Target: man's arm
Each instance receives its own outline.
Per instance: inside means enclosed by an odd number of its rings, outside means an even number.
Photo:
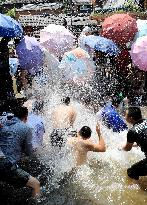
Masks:
[[[101,152],[105,152],[106,150],[105,142],[102,135],[101,134],[100,130],[100,126],[97,122],[96,129],[96,131],[98,135],[99,141],[100,142],[93,144],[95,143],[88,143],[86,147],[90,150],[88,151]]]
[[[132,149],[133,145],[133,143],[126,142],[126,143],[123,147],[122,145],[122,150],[126,151],[130,151]]]
[[[129,130],[127,134],[127,143],[126,141],[125,145],[121,146],[119,149],[119,150],[130,151],[131,150],[133,146],[135,141],[134,142],[135,138],[135,135],[133,131],[131,130]]]
[[[72,114],[70,115],[72,115],[70,124],[71,124],[72,127],[74,123],[77,115],[76,111],[72,108],[73,110],[72,109]]]

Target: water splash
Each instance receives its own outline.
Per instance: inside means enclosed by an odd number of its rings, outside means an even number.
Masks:
[[[46,132],[44,140],[44,148],[40,151],[39,156],[40,161],[46,165],[46,173],[48,180],[45,186],[46,198],[46,202],[43,203],[47,205],[56,204],[62,204],[66,205],[74,204],[103,205],[122,205],[126,204],[141,205],[145,205],[147,202],[146,192],[141,189],[140,185],[134,184],[129,184],[126,175],[126,169],[136,162],[144,158],[143,153],[137,148],[133,148],[133,150],[128,153],[122,151],[118,151],[118,146],[122,141],[126,142],[126,131],[119,133],[114,133],[102,125],[102,135],[104,136],[107,146],[107,151],[104,153],[89,153],[88,157],[89,163],[80,167],[77,171],[73,171],[74,162],[73,157],[70,151],[67,147],[60,149],[52,149],[50,142],[50,135],[52,131],[51,113],[54,107],[59,104],[62,97],[66,95],[73,97],[71,102],[76,109],[78,113],[74,128],[78,130],[84,125],[90,126],[93,131],[92,134],[92,140],[97,142],[97,137],[95,129],[96,119],[94,112],[85,107],[79,100],[79,95],[77,98],[77,93],[72,96],[72,89],[69,89],[68,85],[64,86],[58,83],[54,84],[46,83],[40,85],[40,81],[36,79],[36,83],[34,83],[33,91],[35,95],[35,90],[39,91],[40,98],[45,101],[45,111],[43,116],[45,119]]]

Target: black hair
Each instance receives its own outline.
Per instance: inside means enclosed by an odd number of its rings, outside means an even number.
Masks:
[[[86,126],[84,126],[80,129],[79,133],[82,137],[87,139],[91,137],[91,135],[92,131],[91,131],[90,127]]]
[[[132,117],[133,120],[137,121],[141,119],[142,119],[142,115],[141,112],[140,107],[135,106],[131,106],[127,109],[128,111],[128,117]]]
[[[66,104],[67,105],[69,105],[70,101],[70,98],[68,97],[66,97],[62,99],[62,102]]]
[[[22,119],[27,116],[28,116],[28,108],[23,106],[22,106],[18,107],[18,108],[14,110],[14,116],[20,118],[18,119]]]
[[[1,100],[0,103],[0,114],[2,114],[4,112],[12,112],[13,114],[13,110],[16,108],[17,109],[18,108],[20,104],[18,100],[16,99],[8,99],[6,100]]]

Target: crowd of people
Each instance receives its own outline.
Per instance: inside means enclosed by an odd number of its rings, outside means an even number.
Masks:
[[[145,155],[145,159],[131,166],[127,171],[128,176],[132,179],[138,180],[140,176],[147,176],[147,120],[143,119],[140,108],[136,106],[129,106],[129,104],[136,102],[131,98],[133,94],[129,95],[129,91],[133,93],[133,89],[128,84],[125,74],[121,72],[119,61],[115,59],[109,59],[111,63],[117,65],[119,76],[115,73],[113,74],[119,78],[117,78],[118,84],[112,82],[112,87],[105,87],[108,81],[101,83],[101,96],[101,100],[104,101],[105,94],[112,99],[108,107],[105,103],[101,106],[107,110],[101,110],[99,114],[101,115],[96,125],[96,135],[97,142],[93,143],[91,139],[92,129],[86,125],[84,125],[78,130],[74,130],[73,127],[78,113],[75,107],[71,105],[70,98],[66,97],[61,100],[61,104],[56,107],[52,112],[51,118],[53,129],[49,137],[50,138],[51,146],[61,149],[66,145],[70,147],[75,161],[75,167],[79,167],[87,162],[87,156],[88,152],[107,152],[107,146],[105,142],[105,137],[102,133],[101,123],[114,131],[118,131],[118,126],[114,126],[119,123],[114,120],[114,114],[123,126],[119,131],[126,129],[128,129],[126,123],[121,120],[117,111],[119,111],[121,115],[125,116],[126,122],[132,124],[132,128],[127,132],[126,144],[118,148],[119,150],[130,151],[133,146],[139,146]],[[40,113],[42,113],[44,105],[42,101],[37,101],[33,102],[33,106],[31,112],[29,112],[27,107],[23,103],[25,102],[13,98],[12,80],[8,70],[4,69],[9,67],[8,62],[9,57],[7,55],[9,51],[7,49],[2,52],[2,46],[0,45],[0,57],[2,59],[3,64],[0,64],[0,68],[2,68],[0,75],[0,80],[7,79],[7,82],[0,84],[4,85],[0,89],[0,94],[5,101],[1,101],[0,110],[0,181],[5,182],[17,188],[26,187],[30,187],[32,190],[32,197],[39,198],[41,195],[41,188],[39,180],[35,177],[30,175],[25,169],[21,167],[20,161],[26,156],[30,158],[34,157],[38,148],[42,147],[44,138],[45,129],[45,125]],[[95,77],[94,82],[99,82],[104,81],[105,74],[103,69],[101,74],[99,76],[100,66],[104,65],[105,57],[104,53],[95,51],[92,55],[94,61],[97,68],[97,74]],[[17,79],[17,90],[21,92],[21,87],[27,87],[29,78],[28,74],[23,71],[17,70],[15,76]],[[90,49],[83,44],[84,36],[91,34],[90,27],[85,27],[79,38],[79,46],[85,50]],[[95,100],[91,96],[88,100],[87,94],[84,105],[91,109],[89,105]],[[7,48],[8,40],[2,39],[1,44],[6,44],[5,48]],[[94,111],[97,111],[97,106],[95,110],[95,104],[92,104]],[[97,84],[95,84],[96,90],[100,89]],[[104,95],[103,90],[107,91]],[[135,93],[132,97],[137,96]],[[110,78],[106,80],[114,80]],[[93,92],[92,96],[96,96]],[[7,97],[9,93],[10,98]],[[142,100],[141,102],[137,104],[142,104]],[[6,55],[3,54],[4,51]]]
[[[17,188],[25,187],[26,186],[32,188],[32,197],[38,198],[41,193],[40,183],[38,179],[32,176],[22,168],[19,163],[24,156],[34,157],[37,147],[43,146],[43,137],[45,130],[43,120],[35,112],[35,110],[43,111],[43,104],[39,102],[34,103],[33,113],[28,113],[28,108],[22,105],[18,104],[18,101],[13,101],[11,107],[6,104],[2,104],[0,108],[1,115],[0,120],[0,180],[9,184]],[[54,109],[52,113],[52,118],[53,130],[50,135],[51,146],[60,149],[66,145],[70,147],[75,161],[75,167],[79,167],[87,162],[87,152],[106,152],[107,150],[105,140],[105,136],[103,136],[101,128],[101,122],[99,119],[96,125],[97,141],[96,143],[92,142],[91,137],[92,129],[85,124],[80,130],[73,130],[73,126],[75,122],[76,118],[79,113],[77,113],[76,108],[71,105],[69,97],[66,97],[61,100],[61,104]],[[118,150],[130,151],[133,146],[139,146],[145,155],[145,159],[133,165],[127,170],[128,176],[132,179],[138,180],[140,176],[146,176],[147,174],[147,126],[147,120],[143,119],[140,108],[135,106],[129,106],[125,112],[125,118],[128,123],[132,124],[132,128],[128,130],[126,141],[126,144],[118,148]],[[102,116],[104,122],[106,116]]]

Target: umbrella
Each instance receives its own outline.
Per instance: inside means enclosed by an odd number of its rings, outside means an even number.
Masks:
[[[135,65],[141,70],[147,71],[147,36],[143,36],[143,37],[138,38],[133,44],[131,48],[131,51],[130,52],[133,64]]]
[[[106,18],[102,24],[102,35],[107,38],[113,40],[114,42],[119,44],[119,45],[128,43],[129,41],[133,40],[134,37],[138,29],[137,28],[137,24],[135,19],[131,17],[127,14],[115,14],[111,16],[107,18]]]
[[[20,42],[17,46],[16,48],[16,52],[18,56],[19,62],[21,69],[26,70],[30,73],[34,75],[36,73],[40,70],[43,64],[44,54],[44,53],[39,43],[36,39],[37,38],[25,36]]]
[[[147,20],[144,20],[138,19],[137,22],[138,31],[135,36],[135,40],[140,37],[145,36],[147,36]]]
[[[73,47],[74,41],[74,37],[72,33],[67,29],[63,26],[52,24],[51,24],[47,26],[47,27],[40,31],[40,41],[42,46],[46,48],[49,52],[59,57],[62,56],[63,56],[64,53],[72,49]]]
[[[119,52],[119,50],[117,46],[112,40],[99,36],[89,35],[90,36],[86,36],[85,39],[85,44],[91,48],[92,48],[98,51],[106,53],[111,56],[116,56]]]
[[[15,20],[9,16],[8,16],[1,14],[0,15],[0,37],[8,37],[12,38],[17,37],[21,37],[23,33],[23,30],[20,24]]]
[[[61,68],[61,72],[63,75],[63,79],[66,81],[72,81],[79,84],[84,83],[89,81],[93,75],[95,70],[95,66],[88,53],[82,49],[81,48],[77,48],[69,52],[65,53],[61,62],[59,66],[60,70]]]

